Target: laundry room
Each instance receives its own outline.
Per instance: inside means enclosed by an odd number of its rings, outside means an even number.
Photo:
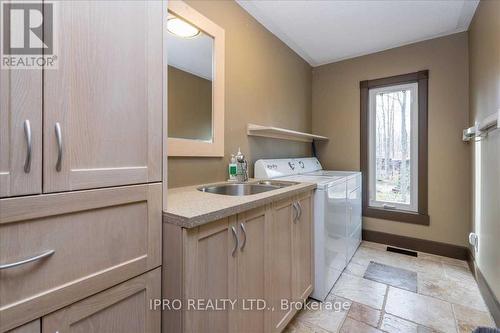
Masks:
[[[0,137],[0,333],[427,333],[500,333],[500,183],[500,0],[108,0],[96,1],[30,0],[1,0]]]

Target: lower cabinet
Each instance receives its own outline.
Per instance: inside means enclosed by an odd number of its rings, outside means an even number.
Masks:
[[[265,296],[269,293],[269,288],[270,250],[269,246],[271,241],[270,235],[271,215],[267,207],[263,207],[245,212],[237,216],[237,226],[239,239],[237,252],[235,255],[237,263],[236,286],[236,295],[238,302],[238,308],[236,322],[236,332],[264,332],[266,329],[265,325],[268,321],[269,312],[259,309],[259,306],[264,306],[263,302],[257,302],[258,299],[265,300]]]
[[[103,299],[109,302],[114,299],[110,296],[99,296],[105,293],[121,297],[125,295],[110,292],[116,288],[120,290],[130,290],[141,285],[151,288],[153,281],[147,280],[143,274],[161,265],[162,197],[162,183],[140,185],[1,199],[0,204],[0,332],[40,332],[40,318],[44,318],[44,326],[51,330],[43,330],[51,333],[73,331],[86,327],[82,332],[128,332],[120,329],[119,323],[115,323],[117,329],[101,329],[97,322],[101,319],[121,312],[124,318],[133,317],[130,311],[134,306],[141,307],[137,314],[145,314],[148,304],[138,304],[144,301],[139,294],[127,300],[123,299],[120,306],[110,306],[98,314],[91,312],[106,302],[92,301]],[[157,288],[154,295],[160,297],[160,270],[156,269]],[[72,321],[81,315],[79,323],[73,330]],[[143,332],[160,332],[159,325],[157,330],[147,328]],[[130,332],[138,332],[132,324]],[[91,304],[86,311],[84,304]],[[92,326],[80,326],[87,322]]]
[[[270,253],[266,249],[269,243],[268,232],[270,215],[265,206],[233,216],[219,220],[185,232],[185,287],[186,309],[183,323],[185,332],[265,332],[267,312],[256,309],[260,305],[257,300],[263,298],[267,291],[268,258]],[[213,306],[220,309],[211,309],[210,301]]]
[[[271,285],[269,297],[270,304],[273,310],[271,313],[271,323],[270,331],[275,332],[284,329],[293,316],[294,312],[292,307],[283,307],[281,302],[291,301],[294,293],[294,287],[292,279],[293,266],[293,253],[292,236],[293,220],[298,214],[294,207],[295,203],[292,199],[285,199],[273,204],[273,214],[271,244]]]
[[[311,293],[313,288],[314,274],[314,260],[310,259],[314,257],[313,247],[314,249],[313,238],[313,222],[312,194],[309,192],[298,197],[296,205],[298,209],[299,213],[293,228],[293,253],[294,257],[293,262],[293,268],[294,280],[296,284],[294,296],[294,300],[305,300]]]
[[[182,299],[183,303],[182,311],[167,308],[163,313],[163,332],[252,332],[281,332],[297,312],[296,307],[290,306],[292,301],[301,302],[309,296],[313,289],[312,214],[312,201],[311,191],[190,229],[185,229],[168,223],[164,225],[163,298],[171,303],[177,299]]]
[[[183,257],[184,267],[183,283],[184,287],[183,293],[185,300],[183,311],[185,315],[181,324],[186,332],[235,332],[234,319],[235,313],[229,309],[219,310],[210,310],[202,300],[211,301],[226,299],[234,299],[236,295],[236,260],[235,255],[238,250],[236,238],[236,227],[233,221],[230,222],[230,218],[225,218],[212,223],[191,230],[184,230],[183,244],[185,253]],[[179,311],[173,310],[177,314],[181,315]],[[178,332],[178,329],[171,332]],[[168,318],[165,322],[170,322]]]
[[[24,197],[0,199],[0,307],[0,332],[4,332],[53,312],[161,265],[162,183],[150,184]]]
[[[150,300],[161,298],[161,269],[158,268],[139,276],[57,311],[42,318],[42,333],[102,333],[106,332],[135,333],[161,332],[161,312],[150,308]]]
[[[313,251],[313,222],[312,197],[311,192],[306,192],[296,197],[282,200],[274,203],[272,211],[273,215],[271,241],[272,264],[270,268],[271,276],[270,301],[274,309],[271,313],[270,332],[279,332],[283,330],[297,312],[296,303],[305,301],[313,289],[314,256]]]

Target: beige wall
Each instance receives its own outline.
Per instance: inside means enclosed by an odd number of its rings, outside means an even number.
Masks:
[[[310,145],[302,143],[296,143],[260,138],[246,137],[246,123],[252,123],[290,128],[301,131],[311,131],[311,67],[283,43],[262,26],[233,1],[185,1],[191,6],[225,29],[226,39],[225,55],[226,59],[225,112],[225,158],[168,158],[168,177],[169,187],[174,187],[218,181],[226,179],[228,158],[241,146],[242,152],[249,157],[253,169],[253,162],[259,158],[273,158],[295,156],[302,156],[310,154]]]
[[[429,202],[430,226],[421,226],[397,222],[367,218],[363,221],[365,229],[466,246],[470,223],[470,148],[461,141],[461,132],[468,124],[468,76],[467,33],[452,35],[318,67],[313,69],[313,100],[312,104],[313,124],[313,132],[330,137],[330,141],[319,150],[321,161],[325,168],[339,170],[360,170],[360,104],[359,81],[367,80],[429,69]]]
[[[487,138],[475,144],[472,156],[473,163],[474,205],[474,223],[473,228],[479,235],[479,250],[476,254],[476,261],[481,271],[498,299],[500,299],[500,252],[498,243],[500,239],[500,130],[489,134]],[[500,1],[488,1],[482,0],[479,5],[472,22],[469,33],[470,75],[470,125],[497,111],[500,107]]]
[[[203,140],[210,140],[212,137],[212,81],[189,73],[168,65],[168,77],[169,81],[168,88],[168,130],[169,136],[177,138],[185,138]]]

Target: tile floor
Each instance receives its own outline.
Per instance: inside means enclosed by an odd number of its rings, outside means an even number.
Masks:
[[[285,329],[286,333],[310,333],[314,332],[325,333],[382,333],[429,333],[433,332],[454,333],[468,333],[478,326],[495,326],[480,294],[479,290],[466,262],[459,260],[422,253],[415,257],[385,251],[385,245],[368,242],[363,242],[326,300],[344,305],[313,310],[304,308]]]

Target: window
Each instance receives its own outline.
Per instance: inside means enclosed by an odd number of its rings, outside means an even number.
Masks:
[[[361,161],[364,181],[363,200],[363,212],[364,216],[421,224],[429,224],[429,218],[427,214],[427,91],[428,71],[420,72],[361,82]]]
[[[417,152],[418,146],[418,83],[400,85],[371,89],[369,90],[369,176],[370,182],[368,186],[370,207],[379,207],[418,212],[418,190],[418,156]]]

